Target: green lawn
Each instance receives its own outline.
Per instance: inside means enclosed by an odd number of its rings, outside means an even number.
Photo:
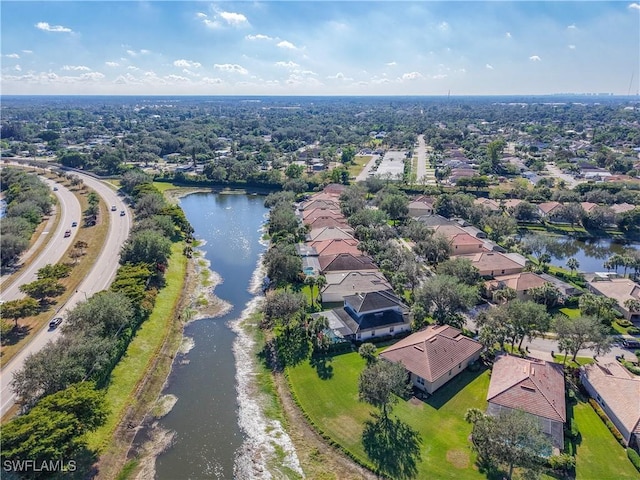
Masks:
[[[472,426],[465,422],[463,416],[467,409],[474,407],[484,410],[486,406],[485,398],[489,383],[489,376],[487,371],[474,373],[466,371],[456,377],[426,402],[401,400],[394,408],[393,414],[419,432],[421,440],[421,457],[416,478],[446,478],[475,479],[484,478],[474,465],[475,456],[468,441]],[[364,360],[355,352],[335,356],[326,363],[314,366],[307,362],[287,370],[291,388],[301,407],[316,427],[364,464],[371,465],[362,445],[361,438],[365,421],[369,420],[374,409],[367,404],[358,401],[358,377],[364,366]]]
[[[577,318],[581,315],[580,313],[580,309],[578,308],[572,308],[564,307],[559,309],[559,312],[563,313],[569,317],[571,319]]]
[[[109,410],[109,414],[106,423],[97,430],[88,434],[87,438],[89,448],[101,450],[108,445],[117,426],[129,406],[134,403],[137,386],[145,374],[148,366],[153,360],[161,346],[170,324],[174,317],[174,309],[181,293],[186,270],[186,259],[182,252],[184,245],[181,241],[172,245],[172,254],[165,274],[166,286],[158,293],[153,311],[150,316],[140,327],[135,337],[129,345],[125,354],[112,372],[110,382],[106,392],[106,399]]]
[[[640,475],[628,459],[625,451],[617,442],[614,437],[588,403],[579,402],[573,409],[575,419],[582,437],[581,442],[577,445],[576,468],[576,480],[610,480],[639,479]]]

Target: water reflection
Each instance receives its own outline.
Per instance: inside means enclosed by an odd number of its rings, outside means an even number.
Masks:
[[[633,249],[640,250],[640,242],[617,243],[610,239],[590,239],[585,241],[576,239],[568,236],[553,237],[558,241],[551,247],[549,252],[552,257],[551,264],[560,267],[566,268],[566,260],[573,257],[579,261],[579,270],[585,272],[606,271],[603,263],[614,254],[623,254],[626,250]]]

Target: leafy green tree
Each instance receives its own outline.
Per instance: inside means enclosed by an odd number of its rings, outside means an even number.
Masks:
[[[130,299],[126,297],[123,293],[110,291],[103,291],[95,294],[86,301],[80,303],[72,310],[67,314],[67,318],[64,324],[63,329],[65,333],[83,331],[98,335],[103,338],[115,336],[124,328],[131,324],[133,317],[133,308]]]
[[[635,209],[631,210],[620,215],[616,223],[619,229],[626,235],[636,235],[640,230],[640,207],[636,207]]]
[[[502,215],[490,215],[484,219],[484,227],[489,230],[488,236],[492,241],[500,242],[505,237],[514,234],[517,229],[517,222],[513,217]]]
[[[428,279],[417,289],[415,303],[419,305],[427,312],[432,312],[433,316],[439,324],[449,324],[460,329],[464,324],[464,319],[460,314],[476,304],[478,297],[478,292],[477,288],[459,282],[457,278],[447,275],[438,275]]]
[[[389,194],[384,196],[380,204],[380,209],[387,213],[390,219],[394,221],[395,225],[399,221],[404,220],[408,214],[408,198],[403,194]]]
[[[560,315],[554,318],[554,328],[558,336],[558,347],[560,352],[565,352],[565,362],[567,354],[571,353],[574,362],[579,350],[586,348],[594,350],[596,354],[605,353],[611,349],[611,341],[607,334],[607,330],[596,317],[582,316],[571,319],[562,315]]]
[[[86,382],[72,385],[65,389],[44,398],[26,414],[17,417],[3,425],[1,455],[3,466],[5,461],[30,459],[40,464],[44,461],[53,461],[73,458],[86,444],[85,433],[93,431],[104,424],[107,418],[107,408],[103,392],[96,390],[92,383]],[[31,474],[37,475],[36,471]]]
[[[551,308],[559,304],[562,298],[562,294],[556,286],[549,282],[545,282],[543,285],[529,289],[529,294],[534,301],[547,307]]]
[[[133,233],[123,246],[121,252],[121,263],[145,263],[155,265],[166,265],[171,252],[171,241],[158,232],[147,230]]]
[[[444,261],[438,265],[437,270],[438,274],[451,276],[456,278],[461,282],[469,286],[477,285],[481,279],[478,268],[474,266],[469,259],[460,257],[455,257]]]
[[[502,304],[511,301],[517,297],[517,291],[514,289],[509,287],[505,287],[494,291],[492,294],[492,298],[494,302]]]
[[[18,261],[19,257],[27,248],[29,244],[29,240],[20,235],[11,233],[5,234],[3,233],[0,237],[0,261],[2,266],[5,267],[13,265]]]
[[[0,310],[3,318],[11,318],[15,321],[14,327],[18,327],[18,319],[29,317],[35,315],[40,310],[40,305],[38,301],[31,297],[27,297],[22,299],[14,300],[6,302],[0,306]]]
[[[579,297],[579,306],[581,314],[585,316],[593,316],[607,326],[615,317],[615,310],[617,303],[615,299],[587,292]]]
[[[50,298],[56,297],[62,294],[66,289],[63,284],[58,283],[57,279],[53,278],[41,278],[30,283],[21,285],[19,290],[33,298],[38,300],[42,303],[45,303]]]
[[[485,415],[477,409],[469,409],[465,415],[466,421],[473,424],[471,436],[474,448],[483,464],[506,468],[508,480],[512,478],[514,468],[520,468],[537,471],[543,467],[545,457],[551,446],[549,440],[541,430],[538,420],[531,415],[519,410],[509,410],[501,413],[496,417]]]
[[[70,151],[66,151],[59,156],[58,161],[63,165],[67,167],[78,168],[82,168],[86,166],[88,162],[87,156],[79,152]]]
[[[275,285],[289,283],[293,283],[297,281],[302,270],[302,262],[300,257],[296,253],[292,245],[280,245],[276,244],[271,247],[264,256],[264,261],[267,271],[267,276]]]
[[[451,254],[451,242],[447,237],[440,233],[437,233],[419,242],[415,245],[414,250],[417,255],[424,258],[430,265],[436,265],[448,259]]]
[[[567,267],[571,270],[572,273],[575,273],[578,269],[580,265],[578,260],[577,259],[572,257],[568,259],[566,263]]]
[[[290,179],[300,178],[304,172],[304,166],[298,164],[292,163],[286,168],[285,173],[286,177]]]
[[[410,386],[407,380],[407,374],[402,364],[385,361],[378,361],[367,366],[361,373],[359,379],[359,399],[379,409],[383,418],[387,419],[391,410],[393,405],[397,402],[398,398],[408,394]]]
[[[537,262],[541,264],[541,258],[546,254],[548,255],[551,249],[556,242],[553,238],[542,234],[527,234],[522,240],[522,245],[525,250],[531,253],[535,257]]]
[[[355,147],[351,146],[347,146],[342,149],[341,157],[341,161],[344,165],[345,164],[353,163],[355,158],[356,152],[356,151]]]
[[[69,276],[72,269],[72,267],[66,264],[61,264],[59,263],[54,265],[52,264],[48,264],[41,268],[37,272],[37,279],[49,278],[60,279]]]
[[[537,206],[529,202],[523,201],[514,207],[513,214],[514,218],[518,221],[525,222],[535,222],[539,220],[539,212]]]
[[[376,354],[377,350],[374,344],[367,342],[361,344],[358,350],[359,355],[367,361],[367,366],[371,365],[376,362],[377,358]]]

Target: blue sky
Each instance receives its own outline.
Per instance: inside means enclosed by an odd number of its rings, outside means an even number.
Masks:
[[[566,92],[609,92],[620,95],[638,92],[640,56],[640,1],[597,2],[593,1],[484,2],[316,1],[220,2],[119,1],[11,2],[1,1],[1,86],[3,94],[144,94],[275,95],[447,95],[542,94]]]

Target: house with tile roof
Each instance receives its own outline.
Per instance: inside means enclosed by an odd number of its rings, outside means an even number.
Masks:
[[[455,234],[451,239],[451,255],[458,255],[476,253],[484,250],[484,242],[481,240],[467,233]]]
[[[367,270],[378,270],[378,267],[374,263],[372,258],[364,255],[355,255],[348,253],[342,253],[340,254],[318,257],[319,259],[321,271],[325,274],[329,272],[342,271]]]
[[[551,201],[549,202],[544,202],[537,205],[539,214],[543,218],[547,218],[553,214],[554,212],[562,207],[562,204],[556,201]]]
[[[305,210],[301,212],[302,217],[305,223],[319,217],[329,217],[341,219],[344,219],[344,215],[342,213],[339,209],[329,208],[315,208],[310,210]]]
[[[342,217],[327,216],[321,216],[311,219],[305,219],[304,224],[310,226],[308,227],[312,230],[320,228],[329,227],[349,228],[348,222]]]
[[[516,291],[517,298],[521,300],[530,300],[531,298],[529,291],[533,288],[539,287],[549,282],[537,274],[532,272],[523,272],[515,274],[495,276],[492,280],[485,282],[485,286],[490,298],[495,291],[507,288],[510,288]]]
[[[355,238],[353,235],[353,229],[349,228],[332,227],[328,227],[318,228],[310,231],[307,235],[307,241],[319,241],[333,239],[351,239]]]
[[[307,244],[315,249],[319,257],[322,256],[334,255],[342,253],[350,253],[354,255],[362,255],[362,252],[358,248],[359,241],[353,239],[329,239],[325,240],[309,242]]]
[[[412,386],[431,394],[461,372],[470,364],[477,361],[483,348],[482,344],[468,337],[464,336],[460,330],[447,325],[432,325],[401,340],[381,352],[380,357],[395,363],[401,363],[409,373]]]
[[[391,286],[383,274],[377,270],[366,270],[364,271],[350,271],[330,272],[325,275],[326,283],[321,292],[321,298],[323,303],[343,302],[345,297],[358,293],[365,293],[384,290],[392,290]]]
[[[500,203],[492,199],[485,198],[481,197],[474,199],[474,204],[480,206],[484,207],[490,210],[490,211],[497,212],[501,211],[501,207]]]
[[[630,211],[637,207],[636,206],[632,204],[626,203],[619,203],[621,204],[616,204],[610,205],[611,210],[617,215],[620,215],[628,211]]]
[[[626,319],[640,325],[640,311],[631,310],[624,304],[628,301],[635,300],[640,301],[640,285],[627,278],[609,278],[608,280],[600,281],[591,281],[587,282],[587,286],[590,291],[596,294],[605,296],[614,299],[617,303],[617,308],[623,315]]]
[[[408,217],[419,217],[425,215],[433,215],[434,211],[434,205],[435,201],[433,197],[425,196],[421,196],[411,201],[408,205]]]
[[[509,275],[519,273],[524,270],[524,265],[517,262],[508,256],[497,252],[493,252],[483,251],[483,252],[472,254],[459,255],[459,258],[468,258],[474,266],[478,269],[481,276],[489,277],[493,277],[497,275]]]
[[[327,320],[330,328],[335,336],[354,341],[363,341],[371,338],[389,335],[393,336],[410,331],[411,319],[409,307],[403,303],[401,299],[389,291],[377,291],[345,296],[343,302],[343,307],[312,314],[313,317],[324,316]]]
[[[580,367],[580,377],[583,385],[589,393],[598,403],[621,434],[627,446],[640,447],[640,377],[633,375],[617,362],[612,362],[604,364],[596,363]]]
[[[488,404],[487,413],[491,415],[497,415],[504,411],[515,410],[521,410],[536,417],[540,425],[542,432],[549,436],[553,445],[562,451],[564,447],[563,427],[566,420],[565,385],[563,369],[562,365],[541,360],[517,357],[506,354],[497,357],[493,366],[487,399]]]
[[[312,197],[312,198],[300,204],[299,210],[308,211],[313,210],[319,208],[323,208],[335,210],[340,210],[339,200],[337,198],[325,199],[318,199]]]

